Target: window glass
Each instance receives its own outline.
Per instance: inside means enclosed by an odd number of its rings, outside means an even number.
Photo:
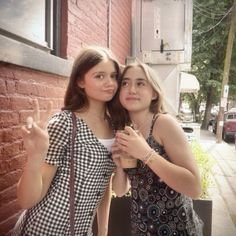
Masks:
[[[233,114],[229,114],[227,119],[233,119]]]
[[[46,38],[45,33],[46,32],[45,27],[45,18],[46,20],[45,11],[45,1],[41,0],[40,1],[36,0],[7,0],[0,0],[0,28],[5,31],[21,37],[34,42],[43,46],[47,46],[45,39]]]

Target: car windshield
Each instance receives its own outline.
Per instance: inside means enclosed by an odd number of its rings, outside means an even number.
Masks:
[[[229,114],[227,117],[227,119],[236,119],[236,114]]]

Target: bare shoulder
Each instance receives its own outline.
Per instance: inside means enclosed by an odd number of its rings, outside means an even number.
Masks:
[[[172,136],[174,140],[175,139],[182,138],[184,135],[184,133],[181,127],[176,118],[169,114],[160,114],[157,119],[154,125],[153,130],[153,134],[156,139],[162,144],[163,144],[166,139],[167,137],[169,141]]]
[[[155,126],[160,127],[158,128],[174,127],[181,127],[176,118],[169,114],[160,114],[159,116],[158,114],[157,123],[156,121]]]

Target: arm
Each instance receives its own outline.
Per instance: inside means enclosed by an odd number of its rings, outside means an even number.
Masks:
[[[121,197],[129,191],[130,187],[130,185],[129,180],[127,175],[124,171],[122,167],[121,168],[120,159],[119,148],[117,148],[116,142],[112,147],[112,157],[117,167],[116,166],[116,170],[112,179],[112,188],[115,193],[118,197]]]
[[[161,115],[158,120],[154,126],[153,135],[158,142],[163,145],[171,161],[171,162],[166,160],[156,152],[153,153],[147,164],[166,184],[177,191],[193,198],[198,198],[201,192],[200,177],[199,172],[189,145],[182,129],[178,123],[171,116],[167,115]],[[150,153],[151,149],[144,138],[140,135],[138,135],[130,128],[128,127],[126,128],[129,133],[125,138],[124,133],[120,139],[120,148],[136,158],[144,161],[144,160],[148,153]]]
[[[28,156],[27,162],[22,175],[19,181],[17,188],[17,194],[18,200],[20,204],[23,208],[29,208],[33,206],[41,200],[45,195],[56,172],[57,168],[56,166],[49,165],[44,162],[44,159],[47,153],[49,145],[49,136],[47,131],[45,128],[45,121],[41,118],[40,120],[40,115],[38,101],[34,99],[34,111],[33,115],[34,121],[32,117],[27,117],[27,126],[22,126],[22,134],[24,143]],[[47,117],[49,117],[51,110],[51,105],[50,103],[46,113]]]
[[[113,177],[112,188],[115,193],[118,197],[122,197],[124,195],[129,191],[130,187],[130,185],[129,180],[127,175],[121,167],[117,167],[116,170],[116,171]]]
[[[154,127],[153,134],[156,140],[164,146],[165,150],[171,161],[172,162],[167,161],[158,154],[154,154],[153,160],[148,163],[149,167],[156,173],[165,181],[167,185],[179,192],[184,194],[194,199],[199,197],[201,193],[201,183],[199,171],[190,147],[182,128],[175,119],[168,115],[164,115],[159,117],[158,121]]]
[[[53,178],[56,172],[57,168],[56,166],[50,165],[46,163],[44,163],[40,165],[38,165],[29,161],[28,160],[25,167],[22,175],[18,183],[17,188],[17,195],[19,203],[20,204],[22,208],[30,208],[36,204],[44,197],[47,192]],[[33,155],[32,158],[34,158]]]
[[[98,236],[107,236],[108,232],[109,214],[110,210],[111,198],[112,193],[111,184],[111,179],[110,182],[99,205],[97,209],[97,218],[98,232]]]

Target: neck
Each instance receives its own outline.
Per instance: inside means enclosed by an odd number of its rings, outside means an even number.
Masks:
[[[134,126],[134,128],[139,130],[141,131],[144,127],[148,127],[150,124],[153,118],[153,113],[152,113],[149,111],[145,112],[144,111],[140,112],[137,112],[128,114],[130,115],[130,117],[131,121]]]
[[[80,111],[78,111],[78,113],[88,116],[92,118],[98,118],[102,120],[106,119],[105,118],[106,111],[106,107],[105,103],[95,103],[97,104],[92,103],[91,105],[91,102],[87,108]]]

